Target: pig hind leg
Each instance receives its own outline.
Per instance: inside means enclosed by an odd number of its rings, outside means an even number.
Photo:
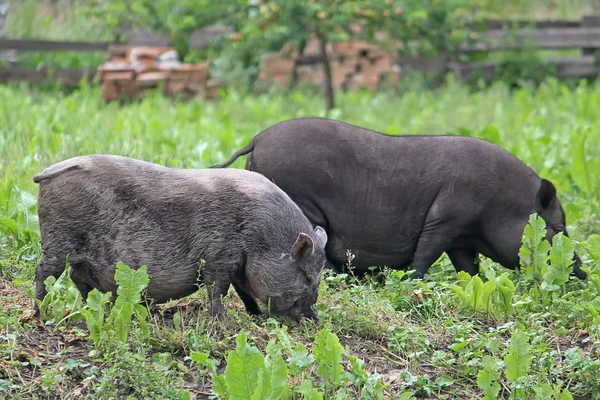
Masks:
[[[479,272],[478,254],[476,250],[472,248],[457,248],[450,250],[446,251],[449,257],[457,272],[462,271],[468,272],[467,273],[472,276],[475,275]]]
[[[70,266],[70,277],[73,282],[80,292],[83,298],[83,299],[87,299],[88,293],[94,288],[88,284],[85,273],[83,272],[86,266],[85,264],[81,263],[72,263]]]

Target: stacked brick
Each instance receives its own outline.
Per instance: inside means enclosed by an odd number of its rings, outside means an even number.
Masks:
[[[156,87],[162,83],[165,95],[172,96],[182,94],[194,95],[202,92],[208,98],[215,97],[219,83],[209,78],[208,69],[208,63],[192,64],[180,63],[176,50],[170,47],[150,47],[110,46],[107,56],[108,61],[98,68],[99,79],[102,84],[102,96],[106,102],[119,99],[128,100],[142,96],[145,90]]]
[[[328,45],[328,56],[330,63],[332,75],[332,81],[334,89],[353,90],[364,88],[371,90],[378,90],[383,82],[398,83],[400,78],[399,70],[394,53],[384,51],[376,45],[357,40],[350,41]],[[314,85],[321,85],[324,78],[324,70],[321,62],[317,40],[310,40],[307,45],[301,58],[291,50],[279,53],[269,53],[262,60],[260,72],[260,79],[266,83],[283,87],[290,84],[295,66],[296,67],[298,82]]]

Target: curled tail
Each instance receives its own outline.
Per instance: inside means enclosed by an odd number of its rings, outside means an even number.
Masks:
[[[209,168],[224,168],[232,164],[238,158],[243,155],[249,154],[249,153],[253,151],[255,143],[253,139],[248,145],[234,153],[232,157],[224,163],[215,165]]]

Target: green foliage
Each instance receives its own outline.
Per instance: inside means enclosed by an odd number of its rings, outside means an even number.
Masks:
[[[477,383],[483,392],[484,396],[483,400],[492,400],[497,399],[501,388],[499,381],[500,375],[496,361],[491,356],[485,356],[483,359],[483,366],[477,375]]]
[[[504,361],[506,368],[505,374],[508,381],[514,383],[518,378],[527,376],[532,362],[532,357],[530,354],[531,347],[528,341],[528,338],[526,334],[520,330],[516,330],[510,340],[509,352],[504,359]]]
[[[86,302],[86,307],[82,308],[81,312],[85,319],[89,332],[89,337],[97,348],[102,338],[104,326],[106,308],[111,296],[111,292],[104,293],[100,292],[96,289],[89,292]]]
[[[545,60],[541,54],[533,47],[526,47],[520,51],[510,52],[502,58],[496,69],[496,78],[512,86],[524,86],[528,84],[538,85],[545,80],[556,75],[556,70],[553,64]]]
[[[535,214],[532,214],[524,230],[523,241],[519,254],[525,278],[535,284],[529,294],[531,300],[540,298],[543,305],[548,303],[554,298],[566,293],[566,285],[573,270],[574,247],[569,238],[561,232],[554,236],[552,246],[546,239],[546,225],[543,219]]]
[[[562,389],[561,384],[562,382],[557,383],[554,387],[549,384],[544,383],[540,385],[533,388],[535,395],[535,399],[544,400],[573,400],[573,396],[571,394],[568,389],[560,390]]]
[[[292,350],[289,334],[278,328],[277,333],[278,340],[270,339],[266,348],[266,358],[256,347],[248,345],[246,332],[240,332],[237,337],[235,350],[230,351],[227,356],[225,372],[221,375],[217,375],[216,370],[217,363],[205,353],[192,352],[190,356],[191,360],[206,367],[212,374],[214,392],[223,399],[279,399],[296,398],[297,394],[309,399],[336,398],[347,390],[341,387],[344,383],[354,384],[357,391],[364,398],[382,399],[384,386],[379,374],[370,374],[365,370],[363,361],[353,356],[348,356],[353,370],[349,373],[345,372],[341,362],[344,351],[337,337],[327,329],[319,330],[311,356],[303,345],[299,344]],[[297,378],[314,363],[317,365],[317,373],[323,381],[318,384],[307,376],[303,376],[301,385],[296,385]],[[287,361],[282,356],[282,351],[288,355]],[[291,388],[289,376],[293,383]]]
[[[105,21],[106,28],[116,38],[121,38],[124,26],[129,25],[136,28],[149,29],[156,32],[165,34],[183,58],[189,51],[189,36],[194,30],[218,23],[233,25],[247,16],[248,2],[239,0],[227,0],[216,2],[208,0],[169,0],[165,1],[137,0],[125,2],[117,0],[89,0],[81,11],[87,16]]]
[[[323,379],[326,397],[335,392],[344,378],[344,369],[341,363],[342,362],[343,348],[339,342],[339,339],[328,330],[321,330],[317,338],[313,347],[313,352],[315,359],[319,366],[316,373]]]
[[[542,284],[544,276],[548,267],[546,262],[548,257],[548,253],[551,249],[551,245],[546,239],[546,224],[544,220],[536,214],[532,214],[529,219],[529,222],[524,229],[521,247],[519,253],[520,260],[523,273],[527,279],[533,280],[538,284]]]
[[[236,340],[236,347],[234,351],[230,352],[226,359],[227,365],[225,372],[225,376],[227,387],[227,392],[216,393],[225,398],[239,399],[250,399],[263,393],[264,379],[267,374],[264,370],[265,368],[265,362],[264,357],[256,347],[248,346],[245,333],[240,333]],[[259,371],[263,370],[260,381],[259,386]]]
[[[107,320],[107,324],[112,325],[119,340],[123,343],[127,341],[133,316],[135,315],[139,323],[144,336],[148,336],[148,327],[146,321],[148,314],[147,309],[140,303],[142,299],[142,294],[149,282],[146,266],[142,266],[136,270],[132,269],[120,262],[116,265],[115,279],[117,286],[117,297]]]
[[[37,210],[37,203],[35,197],[30,193],[15,186],[12,178],[13,170],[13,166],[5,166],[7,179],[3,182],[0,182],[0,240],[4,240],[10,247],[18,251],[18,257],[27,261],[31,261],[37,257],[39,253],[39,249],[37,245],[39,238],[39,232]],[[2,167],[2,161],[0,161],[0,170]]]
[[[148,337],[149,331],[147,322],[148,312],[145,306],[141,304],[143,293],[149,282],[146,265],[136,270],[130,268],[121,262],[117,262],[115,273],[115,279],[117,286],[117,296],[108,316],[105,321],[105,312],[112,293],[102,293],[95,289],[89,292],[86,307],[82,310],[90,333],[90,338],[97,348],[104,340],[109,340],[114,336],[119,343],[125,344],[129,337],[133,317],[135,317],[140,326],[140,338]]]
[[[464,285],[464,289],[456,284],[450,287],[456,294],[460,300],[463,307],[485,312],[498,318],[504,315],[509,315],[513,310],[512,302],[515,291],[515,286],[508,276],[508,272],[484,283],[478,275],[471,277],[462,270],[458,275],[459,282]]]
[[[568,237],[564,236],[562,232],[559,232],[553,239],[552,248],[549,255],[550,265],[547,269],[543,278],[542,289],[549,291],[553,291],[558,290],[566,284],[573,269],[572,267],[574,252],[574,247]]]
[[[41,318],[45,321],[46,325],[59,325],[64,322],[70,321],[74,322],[81,319],[81,315],[78,311],[82,304],[81,294],[72,281],[69,274],[70,267],[67,263],[65,270],[57,279],[52,276],[48,277],[44,282],[47,293],[43,300],[34,299],[39,309]]]
[[[211,380],[212,370],[182,357],[204,355],[207,361],[224,368],[227,354],[236,347],[236,335],[242,330],[265,359],[272,358],[273,371],[284,369],[269,342],[281,346],[281,358],[287,368],[288,397],[324,398],[324,381],[317,373],[319,365],[312,350],[321,329],[331,329],[347,352],[341,359],[347,375],[333,395],[339,398],[378,398],[382,392],[400,398],[482,398],[495,380],[479,377],[489,356],[497,364],[502,398],[548,396],[548,384],[566,398],[596,399],[600,394],[600,329],[600,274],[597,263],[600,258],[600,203],[597,190],[600,168],[593,167],[600,150],[599,120],[600,85],[582,83],[575,88],[551,79],[534,91],[524,88],[511,90],[500,82],[477,93],[449,78],[442,89],[413,91],[392,96],[381,93],[339,93],[340,105],[333,115],[337,119],[395,135],[443,133],[461,134],[482,138],[506,148],[555,184],[566,213],[571,241],[590,273],[586,281],[571,278],[558,290],[548,291],[541,288],[551,267],[568,260],[566,249],[541,259],[545,270],[536,281],[526,278],[524,272],[508,270],[481,256],[479,277],[484,285],[505,273],[515,286],[512,312],[489,316],[469,313],[451,285],[466,289],[467,280],[458,279],[446,255],[436,261],[423,281],[408,280],[406,271],[385,271],[380,275],[358,279],[349,276],[325,274],[318,299],[319,323],[304,323],[284,334],[273,328],[273,320],[247,316],[235,294],[227,296],[229,323],[213,322],[206,312],[206,293],[201,290],[186,300],[160,305],[147,318],[149,334],[145,337],[133,315],[127,343],[122,345],[107,318],[111,314],[107,303],[102,330],[99,326],[101,299],[89,300],[79,315],[95,314],[87,330],[84,324],[60,324],[60,330],[20,318],[31,304],[30,292],[39,250],[38,233],[16,242],[13,235],[0,234],[0,339],[0,398],[70,398],[77,392],[91,398],[185,398],[193,393],[216,391],[223,379]],[[20,230],[27,228],[27,217],[14,217],[20,197],[15,187],[35,198],[38,188],[30,178],[50,164],[76,155],[100,152],[132,156],[172,166],[202,168],[224,161],[258,132],[282,120],[299,116],[323,116],[321,97],[310,92],[270,93],[252,97],[230,89],[216,102],[179,102],[156,96],[129,105],[103,104],[95,87],[70,93],[41,91],[21,85],[0,85],[0,208],[0,216],[14,221]],[[529,337],[531,367],[514,384],[505,379],[505,359],[510,350],[510,338],[516,327]],[[591,189],[587,193],[572,175],[582,173],[572,167],[579,135],[585,134],[584,156]],[[59,341],[69,341],[65,348],[35,346]],[[265,380],[264,393],[277,390]],[[94,349],[94,338],[100,330],[103,336]],[[28,214],[35,217],[36,209],[31,201]],[[502,306],[492,298],[492,310]],[[233,167],[243,168],[243,157]],[[282,372],[262,373],[277,377]],[[271,383],[284,381],[273,377]]]

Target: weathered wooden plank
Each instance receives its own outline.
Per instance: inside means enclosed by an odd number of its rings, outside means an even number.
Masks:
[[[153,32],[147,28],[143,30],[133,30],[129,31],[124,34],[127,40],[127,45],[136,46],[163,47],[171,46],[171,41],[166,35],[158,33]]]
[[[599,74],[600,70],[596,64],[595,56],[584,56],[577,58],[566,58],[554,60],[555,68],[556,66],[557,75],[561,78],[574,78],[593,77]]]
[[[402,67],[407,67],[426,73],[443,70],[447,69],[448,57],[442,55],[434,57],[398,57],[395,62]]]
[[[215,37],[222,35],[226,35],[230,34],[234,32],[232,27],[223,25],[213,25],[215,26],[210,26],[194,31],[191,35],[189,39],[189,47],[192,49],[200,49],[204,47],[209,40]]]
[[[56,41],[32,39],[4,39],[0,38],[0,49],[12,49],[20,51],[105,51],[111,43],[105,42],[62,41]]]
[[[83,69],[47,69],[49,68],[36,69],[17,67],[13,67],[11,68],[0,68],[0,82],[19,81],[24,81],[34,83],[60,82],[66,85],[75,86],[86,76],[88,81],[91,82],[94,78],[97,71],[94,69],[89,70]]]
[[[582,57],[574,57],[558,58],[550,61],[556,69],[556,74],[560,79],[571,78],[579,78],[592,77],[596,76],[600,73],[600,69],[596,64],[594,56],[586,56]],[[454,62],[448,63],[448,70],[458,74],[464,79],[469,81],[477,77],[480,77],[489,82],[495,79],[496,71],[501,62],[497,61],[494,62],[486,62],[466,64],[458,63]]]
[[[530,27],[539,29],[552,28],[573,28],[581,26],[581,22],[577,20],[519,20],[489,19],[485,19],[480,22],[475,22],[467,24],[467,28],[474,29],[485,27],[489,30],[497,30],[514,27],[521,28],[526,28]]]
[[[600,48],[600,27],[581,27],[579,28],[563,28],[527,29],[522,29],[515,32],[509,31],[490,31],[481,33],[481,41],[474,44],[464,44],[460,49],[465,52],[480,51],[511,50],[519,49],[526,45],[530,44],[539,49],[559,49],[580,48],[584,47],[589,48]]]
[[[600,27],[600,15],[588,15],[590,16],[585,16],[582,18],[581,25],[583,27]],[[596,50],[595,48],[585,48],[585,46],[582,50],[582,55],[594,55]]]

